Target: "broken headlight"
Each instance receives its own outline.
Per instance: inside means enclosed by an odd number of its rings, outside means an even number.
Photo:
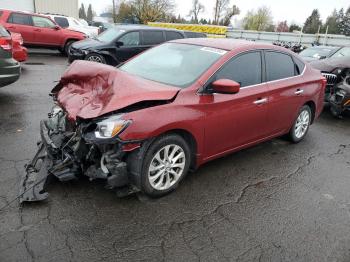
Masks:
[[[119,134],[126,129],[131,122],[131,120],[125,120],[121,119],[121,115],[116,115],[118,116],[113,116],[102,121],[96,123],[97,126],[95,132],[95,137],[97,138],[104,139],[111,138]]]

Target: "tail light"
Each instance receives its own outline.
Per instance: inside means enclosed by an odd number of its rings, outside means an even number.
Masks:
[[[12,52],[12,39],[10,38],[6,38],[2,37],[1,39],[0,37],[0,47],[5,50],[9,52]]]

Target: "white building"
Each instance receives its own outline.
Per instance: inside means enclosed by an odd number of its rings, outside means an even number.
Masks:
[[[73,17],[78,18],[79,11],[78,0],[0,0],[0,9],[7,9],[19,11],[25,11],[37,13],[46,13],[59,14]]]

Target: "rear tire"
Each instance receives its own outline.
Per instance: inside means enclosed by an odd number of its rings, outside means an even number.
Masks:
[[[312,119],[312,114],[311,109],[308,105],[304,105],[299,111],[298,115],[292,127],[289,132],[289,139],[294,143],[298,143],[305,138],[305,137],[308,132]]]
[[[65,55],[68,56],[69,54],[69,50],[71,46],[74,42],[77,42],[74,40],[71,40],[67,41],[65,45],[63,50]]]

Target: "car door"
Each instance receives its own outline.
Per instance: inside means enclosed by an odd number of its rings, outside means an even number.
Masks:
[[[164,42],[167,40],[165,40],[164,31],[162,30],[142,30],[142,36],[141,47],[142,51]]]
[[[62,36],[60,32],[59,33],[60,28],[53,21],[48,18],[40,16],[37,16],[33,15],[32,17],[34,29],[34,35],[35,43],[40,45],[53,46],[61,46],[62,42]]]
[[[129,59],[142,51],[140,47],[140,32],[138,31],[129,31],[131,32],[127,32],[116,40],[116,43],[114,48],[115,52],[115,55],[118,61],[119,62],[123,62]],[[123,45],[118,45],[119,42],[123,43],[121,44]]]
[[[6,29],[7,29],[12,32],[19,33],[22,35],[23,40],[24,44],[32,44],[35,42],[34,37],[34,30],[32,20],[30,15],[28,14],[12,12],[9,16],[6,24],[5,25]]]
[[[262,52],[258,51],[253,51],[238,55],[222,66],[222,68],[208,81],[211,83],[216,80],[221,79],[230,79],[240,83],[241,87],[237,94],[224,94],[214,93],[211,99],[201,100],[206,102],[204,106],[207,112],[205,130],[205,145],[207,158],[214,157],[222,153],[263,139],[267,134],[267,126],[266,128],[267,115],[268,91],[267,84],[263,83],[262,56]]]
[[[302,74],[303,68],[301,72],[300,72],[291,55],[282,52],[272,51],[265,51],[266,75],[269,90],[268,97],[269,102],[268,107],[268,118],[269,134],[272,135],[276,134],[290,128],[296,117],[298,112],[302,105],[303,101],[304,86]]]

